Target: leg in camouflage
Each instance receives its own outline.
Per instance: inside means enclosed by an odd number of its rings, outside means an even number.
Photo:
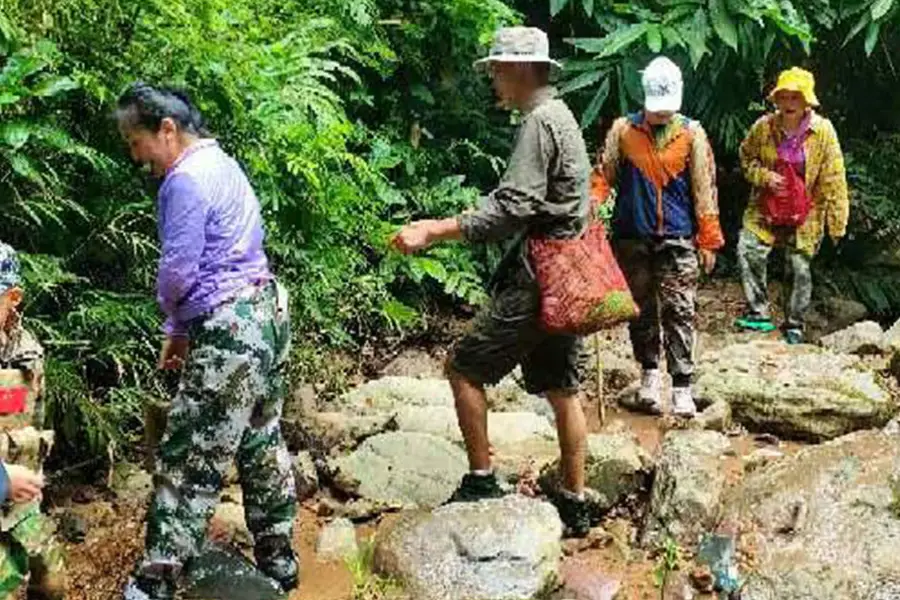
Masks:
[[[257,539],[260,567],[290,586],[296,581],[296,564],[290,545],[296,498],[290,462],[278,425],[284,401],[283,376],[289,344],[289,322],[285,295],[273,284],[251,296],[228,303],[190,329],[192,345],[178,393],[174,399],[160,453],[161,470],[157,476],[155,496],[148,514],[146,553],[126,591],[125,600],[173,597],[175,582],[186,562],[198,553],[219,494],[225,472],[234,458],[238,460],[249,526]]]
[[[699,264],[696,248],[691,240],[664,240],[658,244],[656,252],[656,273],[659,283],[659,301],[661,309],[661,318],[668,369],[676,388],[687,385],[694,370],[693,350],[694,342],[694,327],[696,296],[699,277]]]
[[[35,600],[60,600],[65,596],[66,582],[66,573],[62,548],[55,537],[55,528],[51,520],[39,512],[39,504],[35,503],[29,509],[28,513],[12,528],[0,536],[0,599],[13,598],[17,589],[28,583],[27,598]]]
[[[811,302],[813,286],[811,268],[811,257],[790,247],[786,249],[787,257],[788,272],[791,277],[791,291],[785,311],[786,316],[785,327],[789,329],[803,329],[805,322],[805,316]]]
[[[740,268],[741,279],[747,303],[747,318],[761,320],[768,320],[770,316],[767,282],[767,266],[772,247],[764,242],[751,232],[743,229],[740,234],[738,245],[738,260]]]
[[[615,245],[616,258],[622,268],[635,301],[641,311],[639,317],[630,323],[629,327],[634,356],[644,369],[656,369],[659,363],[661,342],[661,334],[659,312],[658,281],[655,266],[655,258],[654,243],[643,240],[618,240]]]

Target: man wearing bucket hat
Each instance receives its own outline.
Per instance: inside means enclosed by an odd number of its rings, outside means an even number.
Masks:
[[[538,287],[529,265],[524,241],[527,236],[573,238],[585,229],[589,203],[587,179],[590,166],[585,144],[576,119],[548,82],[550,70],[561,66],[549,57],[547,35],[535,28],[513,27],[499,30],[489,56],[475,65],[489,72],[502,106],[522,112],[522,120],[508,167],[498,187],[489,195],[480,208],[450,219],[417,221],[405,227],[395,239],[395,245],[404,252],[415,252],[443,240],[462,240],[472,244],[514,239],[491,281],[492,302],[477,318],[471,330],[458,344],[448,364],[448,374],[455,397],[459,423],[465,442],[471,467],[451,501],[475,501],[504,494],[492,468],[488,437],[485,386],[495,384],[521,363],[526,387],[532,393],[545,394],[555,410],[561,453],[563,487],[555,499],[569,536],[584,536],[591,525],[584,493],[584,472],[586,427],[579,391],[578,357],[579,343],[575,336],[551,335],[542,330],[539,320]]]
[[[777,110],[760,118],[753,126],[741,146],[740,157],[744,175],[752,187],[751,197],[745,213],[738,245],[738,254],[743,286],[747,301],[747,313],[736,321],[737,326],[745,330],[768,332],[775,329],[769,308],[767,285],[767,261],[773,247],[782,244],[786,249],[788,270],[792,276],[791,289],[785,308],[784,337],[792,345],[803,341],[804,315],[810,304],[812,292],[811,262],[826,232],[836,244],[845,234],[849,215],[849,198],[844,161],[837,135],[831,122],[814,111],[819,106],[813,74],[798,67],[781,72],[776,86],[769,96]],[[785,194],[789,176],[800,182],[794,195],[801,195],[805,206],[804,214],[787,225],[778,224],[766,199],[771,194]]]
[[[708,139],[700,123],[680,114],[683,92],[681,69],[665,56],[652,61],[642,73],[645,102],[643,111],[618,119],[609,131],[601,159],[602,172],[609,185],[617,190],[612,229],[616,254],[640,309],[640,317],[629,326],[634,355],[644,370],[637,400],[643,409],[654,414],[662,413],[660,358],[661,340],[665,349],[668,370],[673,380],[671,411],[677,416],[692,417],[696,411],[690,386],[693,369],[695,299],[700,266],[709,274],[715,265],[715,252],[725,244],[719,222],[714,158]]]
[[[19,278],[19,264],[15,251],[8,245],[0,242],[0,458],[11,477],[0,486],[9,490],[9,496],[0,507],[0,600],[16,598],[16,591],[28,583],[27,598],[58,599],[64,596],[66,580],[61,547],[54,537],[54,529],[50,520],[40,512],[40,490],[43,486],[42,465],[53,443],[53,431],[41,431],[43,416],[41,396],[43,375],[43,350],[32,335],[22,327],[18,308],[23,296]]]

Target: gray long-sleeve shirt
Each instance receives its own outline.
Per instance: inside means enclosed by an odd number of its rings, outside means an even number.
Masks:
[[[471,243],[496,242],[516,236],[520,240],[510,248],[502,262],[495,279],[519,256],[525,259],[522,240],[529,237],[571,238],[582,232],[585,226],[589,208],[588,180],[590,163],[580,128],[573,114],[551,86],[537,91],[524,115],[507,169],[497,189],[492,192],[480,208],[459,216],[459,223],[464,239]]]

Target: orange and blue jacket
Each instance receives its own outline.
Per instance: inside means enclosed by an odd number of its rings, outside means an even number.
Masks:
[[[644,239],[693,238],[700,248],[714,250],[724,247],[724,238],[720,227],[714,155],[706,134],[700,124],[679,114],[661,129],[654,131],[645,121],[643,112],[617,119],[610,129],[602,155],[600,168],[594,171],[594,177],[604,177],[607,184],[617,191],[612,225],[613,235],[620,239]],[[593,189],[602,189],[602,185],[594,182]]]

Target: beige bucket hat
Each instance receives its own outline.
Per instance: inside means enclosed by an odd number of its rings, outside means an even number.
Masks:
[[[546,33],[536,27],[505,27],[497,31],[489,55],[473,63],[476,69],[483,69],[493,62],[520,63],[546,63],[559,70],[563,66],[557,61],[550,58],[549,53],[549,41]]]

